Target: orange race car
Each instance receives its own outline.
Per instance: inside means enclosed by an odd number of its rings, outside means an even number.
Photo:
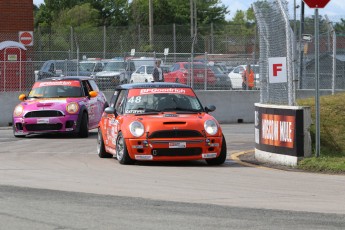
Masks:
[[[117,86],[109,104],[111,105],[106,108],[99,123],[97,149],[99,157],[104,158],[109,158],[115,156],[121,164],[132,164],[136,161],[176,161],[199,160],[204,159],[210,165],[219,165],[224,163],[226,159],[227,153],[226,143],[220,126],[216,119],[208,113],[215,110],[215,106],[211,106],[203,108],[195,93],[192,88],[186,85],[177,83],[165,83],[157,82],[155,83],[149,83],[127,84]]]

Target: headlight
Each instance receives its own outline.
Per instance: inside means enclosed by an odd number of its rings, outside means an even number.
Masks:
[[[215,135],[218,131],[218,127],[215,121],[213,120],[207,120],[206,122],[205,120],[204,127],[207,133],[211,135]]]
[[[14,116],[20,116],[23,112],[24,109],[22,105],[17,105],[14,110]]]
[[[144,126],[141,122],[135,121],[134,121],[129,125],[130,131],[131,132],[133,136],[138,137],[142,136],[144,132]]]
[[[74,102],[67,104],[66,109],[67,112],[71,114],[74,114],[78,112],[79,108],[79,107],[78,103]]]

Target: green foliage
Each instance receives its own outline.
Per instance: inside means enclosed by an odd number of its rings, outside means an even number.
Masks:
[[[334,95],[321,96],[320,99],[320,157],[316,158],[316,157],[305,159],[299,164],[299,167],[304,169],[316,171],[338,172],[341,171],[345,172],[345,120],[343,119],[345,115],[345,110],[343,109],[345,98],[345,93],[339,93]],[[307,99],[301,99],[297,101],[300,106],[309,106],[311,110],[312,119],[315,120],[315,98],[309,98]],[[310,130],[312,138],[313,150],[315,147],[315,121]]]
[[[86,3],[87,4],[77,5],[70,9],[66,9],[61,11],[56,19],[53,24],[53,27],[58,28],[63,27],[61,28],[78,27],[85,28],[92,27],[96,27],[98,24],[99,13],[97,9],[92,8],[90,4]]]

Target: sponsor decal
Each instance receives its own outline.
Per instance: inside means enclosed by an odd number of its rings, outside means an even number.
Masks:
[[[143,149],[143,145],[133,145],[132,148],[137,149]]]
[[[141,114],[145,112],[144,110],[126,110],[125,113],[128,114]]]
[[[128,98],[130,98],[134,96],[146,95],[151,94],[182,94],[190,96],[195,97],[195,95],[192,89],[188,88],[147,88],[145,89],[134,89],[130,90],[128,94]]]
[[[293,116],[282,115],[266,114],[262,114],[261,143],[263,144],[291,148],[295,147],[294,146],[295,123],[295,117]]]
[[[204,153],[203,155],[202,153],[202,158],[206,159],[209,158],[216,158],[217,154],[218,153]]]
[[[153,156],[151,155],[135,155],[135,159],[138,160],[152,160],[153,158]]]
[[[44,82],[36,82],[33,87],[34,88],[42,87],[47,86],[65,86],[80,87],[80,82],[78,81],[48,81]]]

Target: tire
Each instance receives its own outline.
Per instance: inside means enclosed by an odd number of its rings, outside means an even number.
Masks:
[[[134,160],[131,159],[128,153],[127,147],[125,141],[125,140],[121,132],[118,135],[116,142],[116,155],[117,159],[121,165],[122,164],[127,165],[134,164]]]
[[[88,127],[89,129],[88,121],[88,117],[86,112],[84,112],[81,118],[80,125],[79,129],[78,136],[82,138],[87,138],[89,136],[89,132]]]
[[[226,159],[227,155],[227,150],[226,141],[223,135],[222,140],[222,145],[221,149],[220,154],[219,156],[213,159],[207,159],[206,161],[208,165],[220,165],[224,163]]]
[[[106,152],[104,143],[102,133],[100,128],[98,129],[97,146],[97,152],[100,158],[112,158],[113,156],[113,155],[107,152]]]

